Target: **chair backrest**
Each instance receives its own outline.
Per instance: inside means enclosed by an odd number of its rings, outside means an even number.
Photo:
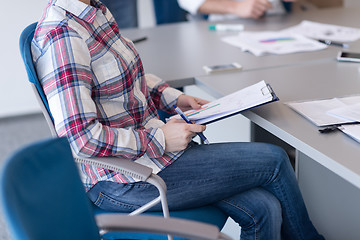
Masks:
[[[159,24],[173,23],[178,22],[187,21],[186,14],[187,14],[185,10],[181,9],[179,5],[178,4],[177,0],[153,0],[154,4],[156,23]]]
[[[50,128],[50,130],[53,136],[57,135],[55,130],[53,118],[50,111],[49,106],[47,99],[37,75],[37,73],[33,61],[31,51],[31,44],[35,31],[38,22],[35,22],[26,27],[21,34],[19,42],[21,56],[25,65],[26,70],[28,77],[29,82],[30,82],[33,89],[36,97],[40,105],[41,109]]]
[[[18,151],[7,160],[1,173],[1,183],[0,188],[3,207],[5,216],[8,221],[9,227],[15,239],[100,239],[97,226],[94,217],[91,206],[82,184],[75,165],[67,139],[63,138],[53,138],[55,139],[45,140],[26,147]]]

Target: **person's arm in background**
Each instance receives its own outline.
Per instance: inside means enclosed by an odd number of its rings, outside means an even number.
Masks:
[[[242,18],[252,18],[256,19],[264,15],[267,10],[272,8],[272,4],[267,0],[246,0],[238,2],[233,0],[200,0],[192,2],[191,0],[178,0],[180,6],[186,10],[193,14],[199,13],[206,14],[232,14]],[[287,2],[291,2],[295,0],[283,0]]]
[[[199,7],[207,0],[177,0],[178,3],[181,8],[193,15],[196,15],[198,13],[199,9]]]
[[[199,12],[207,14],[213,13],[220,14],[232,14],[242,18],[258,18],[264,15],[265,12],[272,7],[271,3],[267,0],[247,0],[239,2],[231,0],[207,0],[199,7]]]

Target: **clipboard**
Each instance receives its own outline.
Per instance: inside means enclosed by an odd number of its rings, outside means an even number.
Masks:
[[[204,105],[199,109],[195,109],[184,112],[188,119],[195,122],[195,124],[208,124],[227,118],[245,111],[271,102],[278,101],[279,99],[276,95],[271,86],[263,80],[255,84],[242,89]],[[174,117],[179,118],[179,115],[175,115]]]

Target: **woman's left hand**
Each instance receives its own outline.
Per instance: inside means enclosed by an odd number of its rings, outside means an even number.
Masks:
[[[197,109],[201,108],[201,106],[209,102],[209,101],[199,98],[198,98],[184,94],[178,97],[178,100],[176,105],[183,111],[186,111],[192,109]]]

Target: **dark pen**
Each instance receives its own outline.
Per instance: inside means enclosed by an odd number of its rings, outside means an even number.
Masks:
[[[341,126],[341,125],[338,126],[334,125],[332,126],[331,126],[319,129],[319,132],[322,133],[328,133],[332,132],[339,129],[337,128]]]
[[[327,45],[331,45],[340,47],[344,48],[348,48],[349,46],[349,45],[344,43],[332,41],[330,40],[318,40],[318,41]]]
[[[328,133],[336,131],[334,130],[339,130],[339,126],[340,127],[343,125],[356,125],[360,124],[360,122],[347,122],[349,123],[336,124],[327,126],[327,127],[322,128],[318,130],[321,133]]]
[[[137,43],[147,40],[147,37],[144,37],[140,38],[132,40],[132,41],[134,44]]]
[[[173,105],[173,106],[175,110],[183,119],[184,120],[188,123],[191,124],[193,124],[186,116],[182,111],[180,108],[175,105]],[[209,144],[209,142],[207,138],[206,138],[202,132],[198,132],[197,135],[202,139],[205,144]]]

